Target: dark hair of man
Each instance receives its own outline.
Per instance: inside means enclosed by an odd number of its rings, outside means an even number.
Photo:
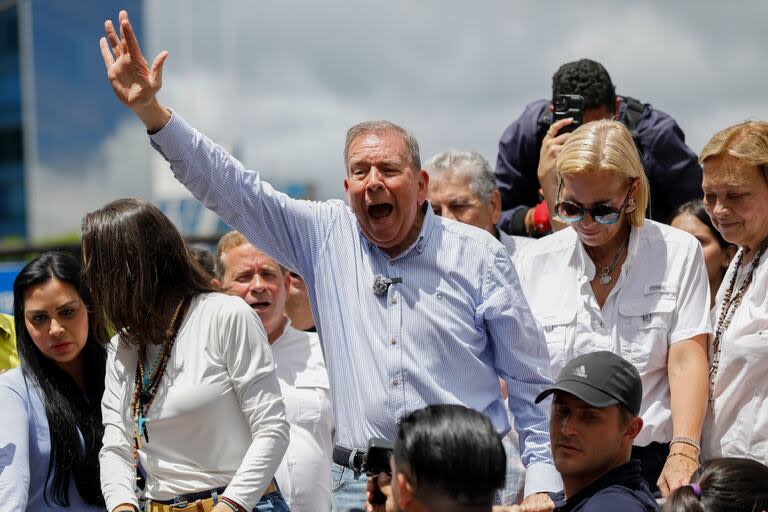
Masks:
[[[768,510],[768,467],[754,460],[737,458],[721,458],[706,462],[692,475],[691,482],[699,486],[701,490],[700,497],[691,485],[681,486],[667,498],[663,507],[663,512],[702,512],[707,511],[730,512],[747,512]]]
[[[94,297],[97,321],[110,323],[120,334],[122,341],[131,345],[158,344],[164,341],[173,309],[180,299],[202,293],[215,291],[203,269],[195,263],[181,235],[168,218],[157,207],[147,202],[129,198],[115,201],[85,216],[82,227],[82,236],[85,268]]]
[[[196,246],[190,246],[189,249],[191,255],[198,265],[199,264],[203,270],[209,274],[211,278],[215,277],[215,266],[214,257],[210,250],[204,247]]]
[[[104,500],[101,492],[98,454],[102,444],[103,431],[101,408],[101,400],[104,390],[106,352],[104,346],[108,339],[107,333],[95,326],[91,297],[87,287],[81,279],[80,266],[75,258],[67,254],[56,252],[49,252],[28,263],[15,278],[13,290],[15,324],[18,350],[24,377],[34,382],[40,389],[50,433],[50,459],[46,478],[44,498],[47,504],[51,500],[61,506],[69,506],[69,481],[73,477],[79,494],[86,503],[104,506]],[[25,292],[34,286],[42,284],[54,278],[71,285],[77,290],[87,310],[89,325],[87,341],[82,351],[85,386],[85,395],[73,379],[37,348],[26,327],[24,306]]]
[[[428,503],[430,496],[447,496],[458,505],[488,507],[492,505],[495,491],[504,484],[506,469],[506,455],[499,436],[489,419],[480,413],[459,405],[433,405],[414,412],[402,419],[394,448],[394,458],[398,471],[405,471],[418,499]]]
[[[556,96],[563,94],[576,94],[584,97],[584,108],[589,109],[605,106],[611,113],[615,112],[615,88],[607,71],[600,63],[587,59],[580,60],[564,64],[553,74],[552,85],[553,100]]]
[[[673,220],[677,217],[683,214],[690,214],[706,226],[716,239],[721,248],[725,249],[732,245],[724,239],[720,233],[714,226],[704,207],[702,200],[694,200],[680,205],[670,218]]]

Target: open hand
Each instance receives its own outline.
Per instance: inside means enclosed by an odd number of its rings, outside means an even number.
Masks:
[[[168,56],[168,52],[164,51],[157,55],[150,68],[143,55],[129,20],[127,11],[122,10],[119,15],[120,37],[116,32],[111,20],[105,22],[106,37],[100,38],[100,48],[110,83],[118,99],[136,113],[145,123],[150,130],[160,129],[165,123],[155,126],[163,120],[161,118],[171,117],[157,102],[156,96],[162,85],[162,72],[164,63]]]

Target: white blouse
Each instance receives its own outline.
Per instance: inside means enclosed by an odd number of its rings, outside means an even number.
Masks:
[[[226,495],[249,511],[255,506],[273,477],[288,444],[288,423],[272,356],[265,332],[256,314],[242,299],[217,293],[195,296],[181,325],[154,400],[146,414],[149,440],[139,452],[141,464],[146,473],[146,496],[151,499],[167,500],[179,495],[227,486]],[[134,420],[130,409],[138,350],[119,342],[119,334],[110,343],[102,407],[105,430],[103,446],[100,455],[102,489],[109,511],[122,502],[139,506],[134,490],[133,442]],[[153,345],[147,351],[151,361],[159,351],[161,346]]]
[[[652,442],[669,443],[672,433],[670,388],[668,380],[667,361],[669,346],[680,341],[711,332],[709,313],[709,286],[700,245],[690,234],[646,219],[644,225],[631,230],[627,256],[615,285],[602,308],[598,305],[590,284],[596,273],[595,267],[572,227],[543,238],[524,248],[519,260],[521,282],[535,318],[542,325],[549,349],[553,376],[557,376],[568,361],[581,354],[603,350],[611,351],[633,363],[640,373],[643,384],[643,398],[641,410],[644,426],[634,444],[644,447]]]
[[[709,407],[703,430],[703,458],[708,459],[718,457],[747,457],[768,465],[768,370],[768,255],[763,255],[739,306],[736,310],[722,340],[718,372],[715,379],[713,407]],[[737,256],[732,262],[721,284],[712,313],[712,322],[715,327],[723,301],[723,297],[733,274]],[[733,294],[737,291],[745,279],[749,265],[742,266],[738,273]],[[712,343],[710,343],[710,362],[712,357]]]

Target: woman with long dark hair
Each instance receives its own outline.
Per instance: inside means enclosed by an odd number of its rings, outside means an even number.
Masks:
[[[139,480],[144,480],[148,510],[181,512],[186,510],[222,512],[260,510],[286,511],[287,507],[272,479],[288,445],[288,423],[266,334],[254,310],[241,299],[216,292],[202,268],[192,258],[180,234],[166,216],[150,203],[123,198],[85,216],[83,223],[84,267],[94,294],[98,320],[110,323],[118,333],[109,344],[103,407],[105,433],[101,455],[101,483],[108,511],[139,510]]]
[[[4,416],[0,432],[0,509],[13,511],[70,510],[81,511],[104,510],[104,502],[99,484],[99,453],[103,431],[100,404],[104,388],[106,333],[93,320],[91,297],[80,276],[80,265],[71,255],[54,252],[42,255],[25,266],[14,281],[14,309],[17,343],[21,366],[0,376],[0,413]]]

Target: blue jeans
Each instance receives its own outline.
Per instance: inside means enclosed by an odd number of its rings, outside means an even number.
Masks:
[[[276,491],[265,495],[264,494],[253,510],[253,512],[290,512],[290,510],[279,490]]]
[[[333,512],[363,512],[366,499],[367,476],[363,473],[357,478],[354,477],[354,473],[351,469],[332,463],[332,484]]]

